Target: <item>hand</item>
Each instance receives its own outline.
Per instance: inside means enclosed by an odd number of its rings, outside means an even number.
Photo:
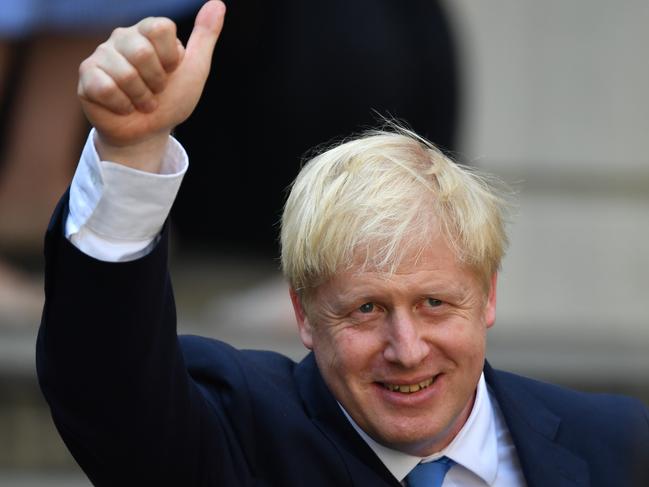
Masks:
[[[100,45],[80,66],[78,92],[85,115],[98,132],[97,147],[102,158],[132,166],[142,170],[157,172],[171,130],[190,116],[198,102],[210,70],[212,54],[223,24],[225,6],[219,0],[211,0],[204,5],[197,15],[194,28],[185,49],[176,36],[176,26],[170,19],[149,17],[130,27],[116,29],[107,41]]]

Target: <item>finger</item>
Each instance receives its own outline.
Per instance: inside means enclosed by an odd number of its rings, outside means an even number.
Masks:
[[[94,104],[101,106],[109,111],[117,114],[126,115],[134,111],[134,106],[126,95],[115,82],[113,78],[99,67],[95,66],[87,67],[82,63],[80,70],[79,81],[77,91],[80,98]]]
[[[179,65],[179,55],[176,43],[178,40],[176,36],[176,24],[168,18],[158,17],[150,17],[137,24],[137,28],[140,33],[147,38],[157,52],[158,58],[164,70],[168,73],[172,72]]]
[[[179,39],[176,39],[177,48],[178,54],[179,63],[181,63],[184,57],[185,53],[185,48],[182,43]]]
[[[149,40],[138,32],[135,36],[132,31],[125,35],[117,36],[112,43],[114,47],[138,72],[140,76],[149,89],[154,93],[158,93],[162,91],[166,85],[167,79],[167,74],[161,63],[156,50]]]
[[[212,0],[203,5],[196,18],[194,27],[187,44],[185,55],[183,63],[187,64],[188,70],[192,71],[202,78],[204,81],[209,73],[213,51],[223,26],[225,11],[225,6],[220,0]]]
[[[118,52],[114,49],[106,47],[97,49],[94,56],[94,61],[98,67],[111,77],[124,94],[129,98],[131,103],[140,111],[145,112],[151,112],[157,107],[157,103],[152,92],[141,77],[139,72]]]

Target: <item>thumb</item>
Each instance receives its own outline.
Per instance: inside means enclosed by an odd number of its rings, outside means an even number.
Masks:
[[[209,72],[211,60],[215,45],[222,29],[225,13],[225,6],[220,0],[210,0],[201,8],[196,17],[194,27],[191,34],[185,51],[184,62],[190,70],[197,74],[199,73],[206,78]]]

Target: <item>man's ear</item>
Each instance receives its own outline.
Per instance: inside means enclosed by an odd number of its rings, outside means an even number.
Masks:
[[[485,319],[486,327],[488,328],[492,327],[495,322],[496,317],[496,313],[497,279],[498,273],[496,272],[492,276],[488,293],[486,306],[485,309]]]
[[[313,348],[313,341],[311,324],[303,306],[301,296],[292,288],[290,288],[289,292],[295,315],[301,340],[305,347],[310,350]]]

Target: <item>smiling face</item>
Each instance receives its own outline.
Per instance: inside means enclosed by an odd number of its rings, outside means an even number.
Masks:
[[[393,274],[353,270],[338,274],[310,294],[306,312],[295,292],[291,292],[302,342],[314,352],[320,372],[332,393],[359,426],[379,443],[410,454],[424,456],[440,450],[448,444],[462,427],[470,413],[485,356],[486,331],[495,321],[495,275],[491,281],[490,291],[485,291],[484,283],[469,269],[459,263],[443,238],[436,238],[417,260],[409,259]]]

